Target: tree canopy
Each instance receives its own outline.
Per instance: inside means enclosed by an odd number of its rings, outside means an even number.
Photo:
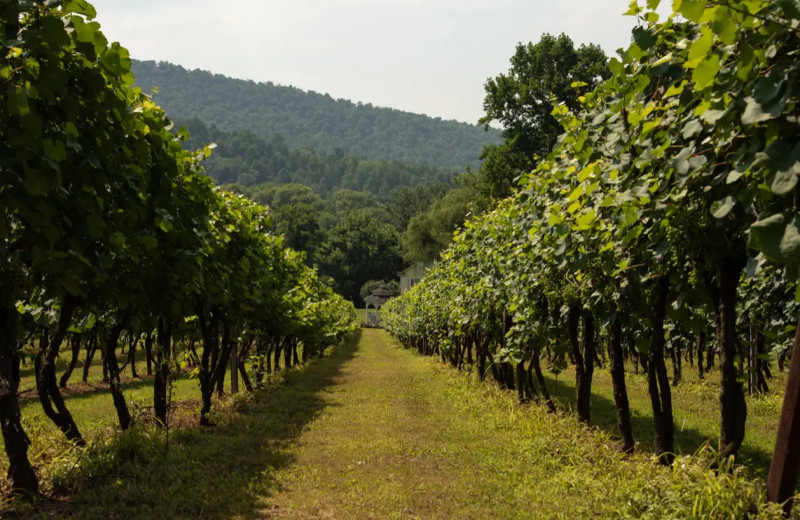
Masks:
[[[593,89],[597,84],[609,75],[605,54],[598,45],[582,45],[576,49],[571,39],[565,34],[554,36],[545,33],[538,43],[518,44],[508,72],[489,79],[485,85],[486,94],[483,104],[486,115],[479,120],[487,129],[492,122],[502,126],[503,143],[485,146],[480,158],[484,160],[480,170],[492,195],[501,198],[510,194],[516,177],[531,171],[536,164],[536,157],[544,157],[549,153],[562,131],[560,124],[551,114],[554,103],[563,103],[571,110],[578,109],[580,95]]]

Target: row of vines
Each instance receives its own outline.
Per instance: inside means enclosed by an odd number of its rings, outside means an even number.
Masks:
[[[800,108],[797,103],[800,66],[800,5],[790,0],[677,0],[666,20],[657,13],[658,0],[648,0],[646,8],[632,2],[629,14],[639,18],[630,46],[610,61],[611,78],[581,97],[582,111],[571,114],[562,104],[553,111],[565,129],[553,151],[520,181],[520,190],[487,214],[472,218],[420,284],[385,306],[384,325],[403,344],[457,364],[474,363],[481,378],[489,373],[503,387],[516,389],[522,399],[540,398],[552,408],[540,361],[563,367],[568,361],[575,365],[577,415],[589,423],[592,380],[599,348],[607,349],[623,450],[634,450],[625,380],[625,356],[645,367],[653,413],[656,450],[664,464],[674,459],[672,399],[665,357],[695,356],[702,376],[703,362],[720,361],[720,456],[735,458],[744,438],[746,419],[745,389],[755,392],[767,390],[771,355],[783,356],[795,333],[800,297],[796,271],[800,262]]]
[[[85,0],[36,2],[14,1],[0,3],[0,302],[0,422],[9,463],[8,476],[15,490],[35,495],[39,482],[26,454],[30,441],[23,429],[18,398],[21,347],[33,348],[37,394],[46,415],[78,446],[85,441],[65,402],[57,378],[55,361],[65,343],[73,355],[61,386],[66,385],[82,345],[87,349],[87,365],[98,350],[122,430],[133,423],[123,391],[117,352],[121,339],[128,339],[130,357],[139,338],[143,338],[154,386],[154,415],[161,426],[167,425],[169,379],[182,359],[195,367],[202,394],[201,424],[208,424],[213,391],[221,391],[227,366],[251,388],[250,372],[256,384],[283,359],[286,367],[318,355],[356,327],[353,306],[336,294],[305,265],[302,256],[284,247],[281,238],[268,233],[269,212],[252,202],[214,188],[199,163],[211,151],[188,152],[183,147],[184,132],[173,132],[170,121],[145,93],[134,87],[127,50],[115,43],[109,45],[94,19],[96,12]]]

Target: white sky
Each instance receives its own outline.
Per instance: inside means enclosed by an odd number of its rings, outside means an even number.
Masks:
[[[120,41],[136,59],[169,61],[191,69],[198,68],[234,77],[294,86],[340,98],[473,123],[482,115],[483,86],[487,79],[507,70],[517,42],[538,41],[543,33],[568,34],[575,43],[598,43],[609,56],[628,43],[636,19],[623,15],[630,0],[227,0],[93,0],[100,24],[109,41]]]

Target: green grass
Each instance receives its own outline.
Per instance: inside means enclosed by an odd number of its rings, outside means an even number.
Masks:
[[[122,518],[614,518],[624,517],[676,518],[691,517],[740,518],[763,501],[763,483],[740,469],[718,475],[704,468],[713,459],[706,454],[680,458],[673,469],[659,467],[646,452],[627,459],[619,453],[609,432],[580,425],[572,414],[550,414],[537,405],[519,405],[514,394],[476,381],[474,376],[397,347],[381,329],[362,329],[328,357],[274,378],[267,390],[258,392],[251,401],[229,401],[215,428],[173,431],[167,445],[164,433],[143,424],[122,435],[109,428],[95,432],[86,451],[50,449],[51,459],[37,462],[53,498],[33,505],[7,504],[5,511],[33,517]],[[759,517],[770,518],[774,513],[761,508]],[[55,442],[52,435],[43,435],[41,442]],[[597,388],[602,397],[601,376]]]
[[[85,359],[85,351],[81,351],[78,363],[69,381],[68,389],[62,392],[66,397],[66,404],[82,434],[87,438],[117,424],[116,413],[107,384],[102,382],[102,369],[99,351],[95,356],[89,372],[86,384],[82,383],[82,372]],[[35,462],[39,456],[48,457],[50,438],[59,436],[59,430],[44,414],[35,391],[35,378],[33,362],[29,360],[21,369],[20,391],[21,395],[20,406],[26,430],[31,430],[38,433],[32,437],[31,456]],[[153,381],[151,377],[147,377],[145,355],[144,351],[137,351],[137,374],[141,378],[133,380],[129,366],[121,375],[123,382],[123,391],[133,414],[151,408],[153,399]],[[176,401],[198,400],[200,396],[198,380],[179,374],[172,387],[172,397]],[[69,360],[70,353],[65,351],[57,359],[56,368],[59,379]],[[5,467],[6,462],[3,458],[0,466]],[[120,354],[120,366],[125,361]],[[0,446],[4,445],[0,438]]]
[[[280,491],[263,499],[264,511],[280,518],[532,518],[645,517],[668,518],[695,516],[740,518],[762,492],[761,486],[740,473],[717,475],[704,469],[710,458],[680,459],[674,472],[656,465],[647,454],[624,460],[607,434],[582,427],[571,414],[551,415],[536,405],[518,405],[514,395],[475,381],[473,377],[390,345],[383,331],[368,329],[362,331],[362,343],[353,360],[347,363],[324,397],[328,404],[297,440],[295,463],[275,473]]]
[[[675,430],[675,451],[679,454],[692,454],[707,443],[713,447],[717,447],[720,427],[719,394],[720,376],[718,370],[713,370],[701,381],[694,367],[684,364],[682,379],[676,387],[671,387]],[[740,453],[742,462],[765,479],[776,437],[782,399],[787,374],[778,372],[776,366],[773,380],[769,381],[770,393],[762,396],[746,396],[748,414],[745,439]],[[631,410],[633,435],[638,444],[637,450],[653,451],[654,445],[653,440],[654,434],[651,405],[647,387],[646,374],[634,374],[629,364],[626,368],[626,382]],[[595,368],[592,387],[592,424],[614,435],[618,433],[612,382],[607,366]],[[563,409],[574,409],[574,366],[558,376],[557,395]],[[551,374],[545,373],[550,391],[556,388],[555,379]],[[671,365],[667,370],[672,377]]]
[[[240,394],[238,399],[217,404],[221,409],[238,413],[216,413],[214,428],[191,428],[173,431],[166,443],[164,432],[146,424],[139,424],[124,435],[114,429],[115,415],[102,419],[97,412],[98,424],[106,427],[89,432],[90,445],[83,452],[68,447],[59,432],[34,429],[35,445],[46,445],[49,457],[36,460],[45,489],[52,497],[31,506],[20,502],[5,504],[5,514],[16,513],[25,517],[124,518],[212,518],[250,517],[261,507],[256,498],[275,489],[273,473],[295,459],[288,447],[306,424],[315,416],[322,405],[320,393],[330,382],[343,362],[351,357],[355,344],[353,340],[349,345],[335,349],[331,357],[273,376],[265,390],[259,391],[255,400],[247,394]],[[70,408],[75,396],[67,399]],[[195,388],[194,397],[199,397],[199,390]]]

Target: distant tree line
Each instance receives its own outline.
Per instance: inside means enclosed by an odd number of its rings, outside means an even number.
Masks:
[[[200,70],[190,71],[180,66],[162,62],[133,60],[132,67],[136,76],[136,83],[147,92],[154,86],[159,90],[154,99],[179,122],[193,116],[212,123],[226,131],[249,131],[264,137],[279,133],[285,137],[287,145],[293,148],[308,147],[331,152],[338,147],[344,155],[363,157],[372,160],[394,160],[450,168],[477,167],[482,146],[501,143],[500,132],[492,128],[485,131],[478,126],[359,103],[333,99],[330,95],[304,91],[298,88],[234,79]]]
[[[207,125],[199,118],[189,118],[181,122],[190,132],[191,138],[186,146],[202,147],[214,142],[217,146],[214,153],[204,164],[207,173],[219,184],[238,183],[246,186],[270,182],[303,184],[322,194],[328,194],[337,189],[346,189],[369,192],[386,198],[394,188],[433,182],[447,182],[457,175],[458,169],[426,165],[396,160],[369,160],[347,155],[339,148],[329,151],[320,151],[310,147],[292,148],[282,134],[274,133],[266,138],[249,131],[226,132],[213,125]]]
[[[306,264],[318,267],[321,274],[329,277],[336,291],[360,306],[364,304],[359,291],[370,280],[392,280],[408,261],[430,261],[438,255],[439,248],[446,246],[471,206],[471,194],[478,195],[467,181],[459,180],[456,187],[442,183],[432,183],[401,187],[394,190],[388,198],[380,199],[371,193],[348,190],[337,190],[327,195],[318,194],[308,186],[297,183],[265,183],[253,186],[230,184],[224,188],[245,195],[259,203],[270,207],[273,230],[282,235],[287,246],[305,253]],[[427,244],[430,231],[437,237],[435,245]],[[445,213],[456,216],[448,218],[440,218]]]

